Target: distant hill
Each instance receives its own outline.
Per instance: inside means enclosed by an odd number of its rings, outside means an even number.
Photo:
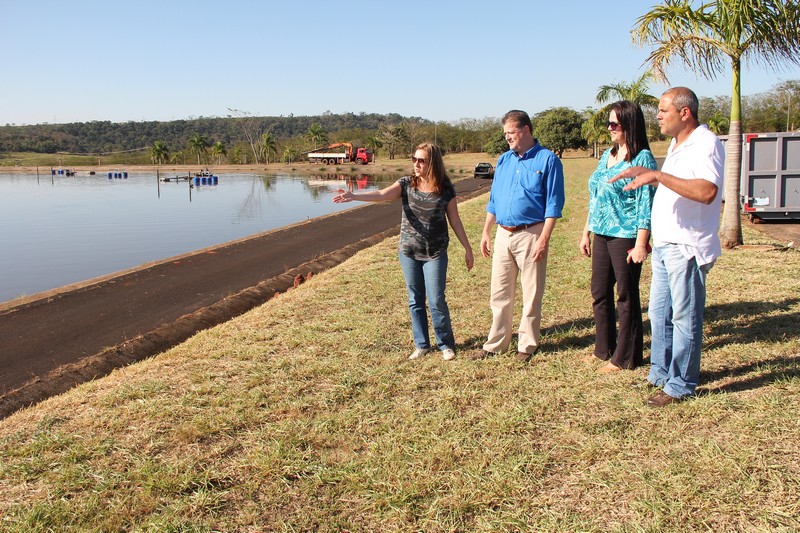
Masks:
[[[60,124],[49,124],[18,126],[0,126],[0,152],[19,152],[92,154],[134,150],[151,147],[156,140],[165,142],[168,146],[178,148],[185,147],[189,138],[197,133],[208,139],[211,143],[219,141],[228,146],[247,140],[244,131],[245,125],[258,132],[269,132],[279,140],[283,140],[304,135],[313,123],[317,123],[329,134],[345,130],[356,132],[377,132],[380,125],[390,126],[405,122],[421,124],[433,124],[429,121],[416,117],[404,117],[398,114],[347,113],[343,114],[326,114],[318,116],[200,118],[188,120],[113,123],[109,121],[97,121]]]

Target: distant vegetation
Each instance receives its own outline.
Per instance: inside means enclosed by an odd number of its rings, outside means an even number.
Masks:
[[[48,124],[0,127],[0,160],[12,153],[15,159],[28,159],[35,154],[61,154],[62,162],[77,156],[86,160],[78,164],[97,164],[98,158],[146,164],[157,162],[191,164],[200,160],[207,163],[248,164],[279,160],[292,160],[307,151],[330,142],[347,142],[371,148],[379,154],[391,158],[396,154],[408,152],[415,143],[433,139],[448,152],[480,152],[490,136],[501,128],[495,117],[479,120],[463,120],[456,123],[434,122],[417,117],[406,117],[396,114],[326,114],[319,116],[253,117],[238,111],[239,116],[220,118],[199,118],[190,120],[113,123],[109,121],[60,124]],[[10,160],[0,164],[14,164]]]
[[[231,109],[228,117],[203,117],[185,120],[113,123],[108,120],[62,124],[11,125],[0,126],[0,165],[61,165],[65,166],[161,164],[250,164],[281,161],[288,162],[303,160],[303,153],[329,143],[347,142],[373,150],[379,158],[406,157],[417,143],[434,140],[446,153],[485,152],[489,158],[507,149],[498,118],[466,119],[451,123],[395,114],[353,113],[306,116],[257,117],[243,111]],[[567,107],[558,107],[532,115],[535,131],[544,145],[559,153],[597,143],[607,143],[605,128],[606,116],[602,106],[598,109],[587,108],[579,112]],[[800,81],[787,81],[774,86],[769,92],[743,97],[743,132],[763,132],[793,130],[800,126]],[[730,97],[701,97],[700,118],[719,134],[728,134]],[[600,87],[599,104],[640,92],[646,97],[647,79]],[[661,140],[654,118],[655,109],[643,102],[652,140]]]

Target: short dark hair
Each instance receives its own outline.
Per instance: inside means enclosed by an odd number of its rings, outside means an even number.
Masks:
[[[625,134],[625,142],[627,149],[626,160],[630,161],[638,155],[644,149],[649,149],[649,143],[647,137],[646,126],[644,116],[640,106],[633,102],[626,100],[622,100],[610,104],[610,111],[614,111],[618,122],[622,130]],[[619,147],[615,145],[612,149],[611,154],[615,156]]]
[[[515,122],[519,127],[523,127],[527,126],[532,135],[532,124],[531,120],[529,116],[526,112],[519,110],[512,110],[504,114],[500,122],[505,126],[506,122],[512,121]]]
[[[695,120],[698,120],[699,104],[698,96],[689,88],[679,86],[671,88],[664,92],[662,96],[669,95],[672,97],[672,103],[676,108],[679,111],[685,107],[689,109],[692,116]]]

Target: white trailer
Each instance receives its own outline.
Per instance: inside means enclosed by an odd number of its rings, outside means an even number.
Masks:
[[[307,154],[310,162],[316,162],[324,165],[335,164],[341,164],[349,161],[349,157],[347,151],[343,151],[341,152],[311,152]]]

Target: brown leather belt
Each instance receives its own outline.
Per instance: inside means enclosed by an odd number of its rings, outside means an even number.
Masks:
[[[536,222],[538,223],[522,224],[524,225],[514,226],[506,226],[498,224],[499,226],[507,231],[512,233],[526,229],[535,226],[542,222]]]

